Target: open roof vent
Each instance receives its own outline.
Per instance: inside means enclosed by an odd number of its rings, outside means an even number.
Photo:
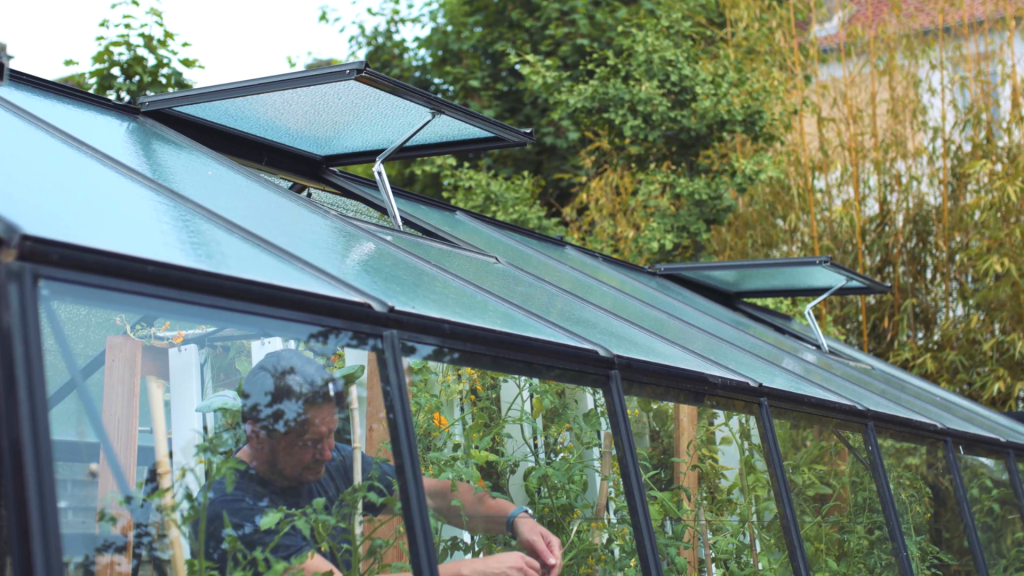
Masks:
[[[691,263],[659,264],[654,267],[658,274],[669,276],[681,283],[727,294],[738,299],[773,297],[816,297],[803,311],[822,351],[828,352],[828,346],[812,312],[815,306],[832,295],[859,295],[882,294],[891,292],[891,286],[866,276],[833,262],[830,256]]]
[[[137,101],[144,113],[158,112],[220,132],[333,167],[374,162],[374,173],[395,227],[402,228],[383,165],[386,160],[413,158],[523,146],[535,141],[531,130],[520,130],[374,71],[363,60],[345,64],[208,87],[143,97]]]

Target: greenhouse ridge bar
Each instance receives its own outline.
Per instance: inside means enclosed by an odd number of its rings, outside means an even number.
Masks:
[[[352,512],[341,495],[333,508],[262,508],[245,529],[205,523],[211,489],[228,474],[230,457],[248,438],[232,395],[267,355],[293,348],[334,374],[338,385],[357,390],[360,427],[344,408],[331,441],[346,446],[360,439],[374,473],[393,470],[394,483],[363,471],[372,496],[352,496],[372,509],[362,533],[319,543],[316,549],[343,571],[438,573],[438,564],[521,549],[497,528],[503,518],[443,516],[429,479],[443,477],[527,507],[564,545],[565,574],[826,573],[1011,573],[1024,569],[1024,426],[832,339],[823,350],[808,327],[741,299],[766,294],[821,295],[840,276],[860,283],[845,290],[884,294],[888,287],[820,257],[789,261],[664,265],[653,271],[393,187],[395,207],[407,229],[393,229],[387,200],[376,183],[336,168],[373,160],[429,114],[438,115],[392,157],[409,158],[528,145],[533,132],[517,129],[384,76],[359,63],[153,97],[124,105],[14,71],[0,91],[0,483],[16,574],[49,574],[168,569],[166,533],[149,530],[163,518],[179,523],[190,573],[219,549],[233,550],[227,564],[240,573],[258,573],[277,551],[252,545],[254,533],[299,540],[349,526]],[[153,422],[143,381],[164,380],[175,508],[156,502]]]

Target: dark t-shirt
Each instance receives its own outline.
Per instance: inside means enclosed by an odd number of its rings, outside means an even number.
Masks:
[[[247,552],[262,548],[275,558],[290,560],[317,548],[316,542],[294,527],[285,532],[271,549],[267,549],[279,535],[280,527],[260,530],[260,520],[264,512],[278,508],[300,509],[310,505],[318,498],[325,498],[325,510],[330,511],[340,499],[342,493],[352,486],[352,449],[349,445],[336,444],[330,461],[326,464],[324,474],[319,481],[292,487],[280,487],[273,485],[247,465],[239,471],[233,489],[229,492],[224,478],[219,479],[209,486],[209,501],[206,515],[205,558],[217,564],[220,573],[227,573],[229,551],[225,547],[225,514],[233,532],[237,535],[241,545]],[[363,483],[373,482],[372,492],[385,499],[393,495],[396,484],[394,467],[390,464],[376,461],[368,455],[362,454]],[[338,526],[330,537],[339,548],[351,545],[349,526]],[[350,554],[327,558],[341,569],[348,570],[351,566]],[[376,516],[383,512],[383,506],[364,501],[364,513]],[[192,525],[192,537],[198,539],[200,527],[198,521]],[[232,559],[232,565],[238,566],[238,559]]]

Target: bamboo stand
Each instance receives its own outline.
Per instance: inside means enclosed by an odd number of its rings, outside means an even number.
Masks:
[[[596,545],[601,545],[602,535],[598,525],[603,521],[606,514],[609,492],[609,487],[608,478],[611,473],[611,458],[613,443],[613,437],[610,432],[604,431],[601,467],[601,478],[599,486],[598,500],[595,512],[594,525],[592,532],[592,543]]]
[[[351,434],[353,455],[353,487],[359,487],[362,482],[362,455],[361,428],[359,418],[359,405],[356,386],[354,384],[349,387],[349,400],[350,420],[352,428]],[[361,497],[357,504],[353,525],[353,533],[356,539],[360,539],[363,530],[362,525],[363,506]],[[354,542],[354,546],[359,546],[359,542]]]
[[[166,382],[148,375],[145,379],[147,383],[154,443],[155,463],[159,489],[163,491],[161,510],[164,517],[165,527],[171,551],[171,567],[173,576],[186,576],[186,570],[183,549],[180,535],[177,524],[172,513],[174,502],[172,478],[170,462],[168,451],[168,440],[164,409],[164,393]]]

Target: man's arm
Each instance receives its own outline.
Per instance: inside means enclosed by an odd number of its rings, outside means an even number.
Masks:
[[[467,483],[423,477],[423,484],[428,506],[432,510],[441,516],[448,525],[465,529],[474,534],[486,533],[491,534],[501,534],[505,532],[505,524],[507,517],[516,507],[513,503],[492,497],[486,490],[480,490]],[[462,506],[454,505],[455,501],[461,502]],[[454,483],[455,491],[451,491]]]
[[[314,552],[310,558],[304,563],[289,571],[288,574],[296,576],[301,575],[307,576],[322,575],[324,574],[332,576],[343,576],[343,573],[336,568],[331,562],[319,554]]]
[[[446,524],[465,529],[474,534],[482,533],[499,534],[505,533],[507,517],[516,507],[513,503],[492,497],[486,490],[480,490],[467,483],[423,477],[424,490],[429,508],[441,516]],[[518,543],[525,551],[545,564],[551,571],[551,576],[558,576],[562,565],[562,550],[560,540],[544,527],[525,514],[521,514],[514,520],[513,529]],[[461,506],[452,503],[456,501],[460,502]]]

